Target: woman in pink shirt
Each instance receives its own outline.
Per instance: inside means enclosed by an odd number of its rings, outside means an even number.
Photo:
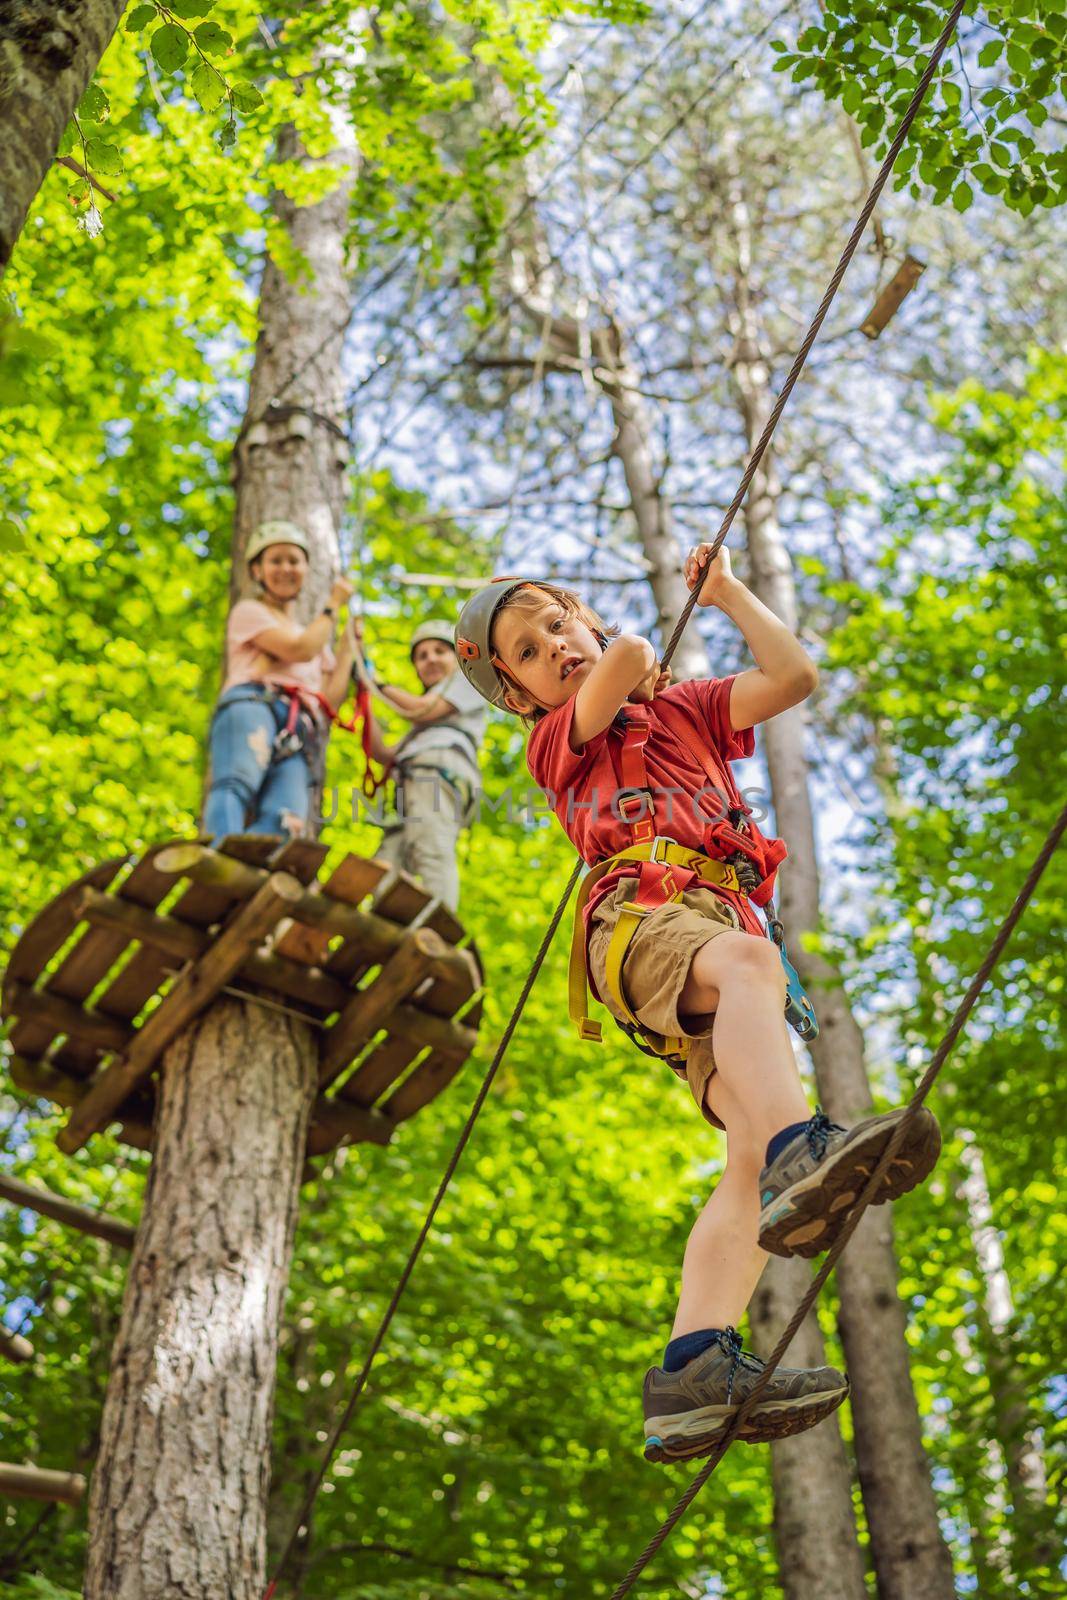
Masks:
[[[332,647],[338,613],[354,589],[344,577],[335,580],[326,606],[306,627],[300,629],[292,616],[308,571],[308,548],[303,530],[289,522],[267,522],[257,529],[247,549],[248,570],[261,589],[260,598],[239,600],[228,618],[226,678],[213,718],[210,737],[211,780],[204,813],[204,831],[214,838],[246,832],[299,836],[307,828],[312,756],[345,694],[352,669],[355,643],[350,620],[346,625],[335,652]]]

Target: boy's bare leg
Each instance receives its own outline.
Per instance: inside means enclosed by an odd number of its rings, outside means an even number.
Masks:
[[[707,1328],[733,1326],[741,1321],[768,1257],[757,1244],[760,1208],[759,1177],[769,1140],[786,1125],[807,1120],[811,1113],[797,1070],[784,1019],[785,978],[776,949],[770,943],[742,933],[724,933],[707,942],[695,955],[678,1007],[684,1018],[715,1012],[713,1043],[717,1072],[707,1088],[710,1107],[727,1128],[727,1163],[723,1174],[695,1224],[686,1247],[680,1297],[672,1337]]]

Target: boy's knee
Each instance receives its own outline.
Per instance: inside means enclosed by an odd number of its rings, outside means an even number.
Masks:
[[[713,966],[715,983],[720,990],[727,985],[768,988],[784,993],[786,984],[785,974],[777,948],[770,939],[743,933],[724,933],[702,948],[711,954],[707,965]]]
[[[785,995],[786,977],[777,946],[768,938],[745,935],[737,956],[738,967],[744,975],[744,981],[771,987]]]

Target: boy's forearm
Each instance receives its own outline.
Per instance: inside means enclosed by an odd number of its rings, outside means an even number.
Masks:
[[[806,651],[789,627],[738,579],[733,578],[716,599],[716,605],[730,617],[742,634],[759,669],[771,680],[791,685],[801,683],[813,687],[818,674]]]

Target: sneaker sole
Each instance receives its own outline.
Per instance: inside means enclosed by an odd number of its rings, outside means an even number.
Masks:
[[[897,1113],[871,1120],[866,1130],[822,1164],[807,1178],[787,1189],[765,1208],[760,1217],[759,1245],[773,1255],[812,1258],[832,1247],[904,1113],[904,1107]],[[921,1183],[934,1169],[942,1146],[938,1121],[928,1109],[922,1106],[910,1124],[903,1144],[897,1152],[872,1202],[879,1205],[896,1199]]]
[[[645,1426],[644,1458],[653,1463],[684,1461],[711,1454],[723,1437],[738,1409],[737,1405],[704,1407],[692,1411],[649,1419]],[[847,1380],[840,1388],[794,1399],[760,1403],[745,1420],[737,1437],[742,1443],[757,1444],[773,1441],[806,1431],[824,1420],[843,1403],[849,1392]]]

